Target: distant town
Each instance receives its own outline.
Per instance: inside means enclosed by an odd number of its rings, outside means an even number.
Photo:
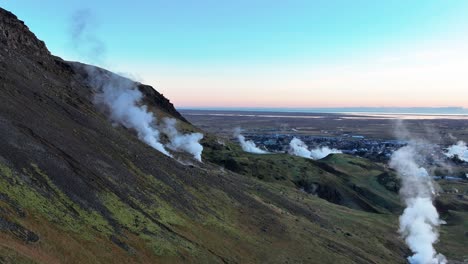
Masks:
[[[399,140],[388,140],[368,139],[360,135],[352,135],[346,134],[337,137],[333,136],[322,136],[302,135],[300,136],[292,134],[264,134],[244,133],[244,136],[249,139],[254,141],[257,145],[262,147],[271,152],[288,152],[289,144],[293,137],[298,137],[311,148],[322,147],[326,146],[330,148],[340,149],[344,153],[363,157],[378,161],[385,161],[389,159],[393,151],[405,145],[408,142]]]

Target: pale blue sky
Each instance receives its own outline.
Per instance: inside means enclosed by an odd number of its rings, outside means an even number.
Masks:
[[[289,106],[295,107],[412,105],[437,106],[457,105],[468,106],[455,97],[441,97],[437,89],[455,89],[450,93],[459,93],[468,83],[463,76],[449,67],[465,66],[461,60],[466,54],[466,34],[468,30],[468,1],[459,0],[325,1],[213,1],[90,1],[16,0],[0,2],[0,6],[13,12],[28,25],[53,53],[66,59],[100,64],[109,68],[135,75],[137,79],[152,84],[181,106]],[[91,30],[87,33],[102,41],[106,51],[101,59],[73,47],[69,24],[75,12],[88,8]],[[397,101],[403,90],[414,89],[409,101]],[[441,62],[449,68],[423,70]],[[422,76],[435,79],[433,71],[445,73],[434,80],[424,80]],[[291,97],[279,97],[275,94],[291,90]],[[420,99],[415,94],[426,90],[430,95]],[[350,94],[350,90],[362,97],[370,97],[361,101]],[[373,99],[388,95],[389,102]],[[393,78],[398,79],[391,88],[388,84]],[[434,84],[438,81],[440,86],[427,87],[427,83]],[[390,96],[396,90],[399,95]],[[468,91],[463,96],[468,99]],[[343,98],[335,98],[342,93]]]

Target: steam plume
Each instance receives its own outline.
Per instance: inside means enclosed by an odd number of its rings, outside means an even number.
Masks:
[[[316,159],[321,159],[333,153],[342,153],[340,150],[332,148],[324,147],[309,150],[307,145],[302,141],[294,136],[289,145],[289,153],[292,155],[298,156],[311,159],[318,160]]]
[[[167,135],[170,142],[165,146],[173,151],[184,151],[193,155],[196,160],[201,161],[201,155],[204,147],[198,142],[204,137],[202,133],[181,134],[176,127],[176,119],[170,118],[165,118],[159,127],[156,118],[153,113],[148,111],[147,106],[142,103],[143,94],[139,91],[136,83],[131,80],[103,70],[90,66],[85,66],[90,84],[95,90],[94,104],[103,108],[109,115],[111,120],[116,124],[120,124],[137,132],[138,138],[157,150],[168,156],[172,157],[160,140],[160,134],[161,132]]]
[[[98,26],[95,17],[90,9],[84,8],[86,9],[80,9],[75,11],[72,16],[70,20],[69,30],[71,39],[71,45],[79,55],[86,57],[87,60],[93,61],[101,63],[105,54],[106,47],[105,47],[104,43],[98,36],[95,32],[95,30]]]
[[[166,134],[169,138],[170,142],[167,146],[169,149],[186,151],[194,156],[194,158],[201,162],[201,155],[203,150],[203,146],[198,142],[203,138],[203,134],[199,133],[183,134],[179,133],[176,127],[176,119],[172,118],[163,118],[162,132]]]
[[[112,121],[125,127],[133,129],[137,132],[138,138],[157,150],[168,156],[171,156],[159,141],[160,135],[156,125],[156,119],[154,115],[147,110],[147,106],[141,104],[143,95],[138,89],[135,82],[112,73],[91,66],[78,64],[80,65],[75,65],[86,72],[89,85],[94,88],[95,95],[93,99],[95,104],[108,112]],[[70,32],[71,44],[76,51],[92,61],[101,62],[105,52],[105,47],[103,43],[92,30],[96,27],[93,14],[88,8],[75,11],[70,21]]]
[[[449,157],[452,158],[456,155],[457,155],[459,159],[464,161],[467,162],[468,162],[468,148],[465,142],[463,141],[458,141],[457,144],[451,146],[447,148],[447,152],[445,153],[444,154]]]
[[[264,154],[268,153],[268,152],[257,147],[255,143],[251,140],[246,140],[244,136],[241,134],[241,130],[240,128],[236,128],[234,131],[234,135],[239,141],[243,150],[246,152],[248,152],[258,154]]]
[[[148,111],[146,105],[141,105],[141,101],[143,96],[136,86],[136,84],[132,81],[110,73],[107,76],[88,66],[87,69],[91,84],[97,91],[93,102],[98,105],[104,105],[108,110],[112,121],[120,124],[128,128],[134,129],[137,133],[139,139],[145,142],[150,146],[168,156],[171,156],[159,141],[160,135],[156,125],[156,118],[152,113]]]
[[[160,132],[158,129],[156,117],[152,113],[147,110],[147,106],[142,103],[143,94],[139,91],[136,83],[131,80],[91,66],[82,66],[86,72],[89,83],[95,91],[94,103],[108,112],[112,121],[117,124],[133,129],[137,132],[138,138],[157,150],[168,156],[172,157],[160,141]],[[92,61],[102,63],[105,50],[104,44],[92,30],[96,28],[94,16],[89,9],[76,10],[71,19],[70,30],[71,42],[76,51]],[[175,118],[164,123],[164,131],[170,139],[170,143],[166,146],[170,149],[186,151],[194,155],[197,160],[201,161],[201,154],[203,147],[198,143],[204,136],[199,133],[195,133],[187,135],[180,134],[175,127]]]
[[[406,206],[404,211],[399,220],[400,224],[399,232],[405,239],[405,241],[414,254],[407,259],[411,264],[445,264],[447,261],[445,257],[435,251],[433,244],[437,242],[439,236],[438,231],[438,226],[444,222],[439,219],[439,215],[433,204],[433,199],[436,194],[432,179],[425,168],[421,167],[418,163],[423,163],[424,153],[428,153],[428,145],[422,142],[410,141],[408,145],[399,149],[392,154],[390,166],[396,170],[401,180],[400,196],[403,200]]]

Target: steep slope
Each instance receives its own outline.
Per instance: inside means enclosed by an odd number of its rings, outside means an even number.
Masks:
[[[186,165],[157,151],[140,141],[133,130],[113,125],[107,116],[93,105],[93,89],[77,63],[71,63],[50,55],[43,42],[39,41],[14,15],[0,8],[0,144],[0,261],[8,263],[137,263],[185,262],[200,263],[403,263],[408,251],[396,233],[397,216],[389,214],[375,214],[336,205],[282,183],[261,181],[253,177],[232,172],[209,162]],[[171,116],[179,119],[185,130],[197,130],[184,120],[168,100],[149,86],[136,84],[145,96],[144,101],[157,116]],[[207,154],[217,149],[207,146]]]

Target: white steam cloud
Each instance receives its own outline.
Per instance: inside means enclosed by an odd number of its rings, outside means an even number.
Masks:
[[[142,103],[143,96],[142,92],[138,89],[137,84],[131,80],[89,65],[74,64],[86,72],[88,82],[95,92],[94,103],[108,112],[111,119],[114,123],[122,125],[127,128],[133,129],[137,132],[138,138],[157,150],[166,155],[172,157],[165,147],[160,141],[160,130],[158,127],[156,118],[152,112],[148,111],[147,106]],[[76,51],[92,61],[102,63],[104,54],[106,49],[104,44],[93,30],[97,27],[96,22],[92,13],[89,9],[81,9],[74,12],[70,25],[70,39],[72,46]],[[203,137],[202,133],[183,134],[179,133],[175,127],[176,123],[175,119],[166,119],[162,128],[170,141],[166,147],[175,151],[185,151],[193,155],[196,160],[201,161],[201,155],[203,148],[199,142]]]
[[[245,152],[248,152],[258,154],[267,154],[268,152],[257,147],[255,143],[251,140],[246,140],[244,136],[241,134],[241,130],[240,128],[236,128],[234,131],[234,135],[239,141],[242,148]]]
[[[465,142],[463,141],[458,141],[457,144],[451,146],[447,148],[447,152],[443,153],[448,157],[452,158],[456,155],[461,160],[468,162],[468,148]]]
[[[421,157],[427,150],[422,148],[428,144],[419,144],[411,140],[408,145],[399,149],[392,154],[390,166],[396,170],[401,180],[400,196],[404,201],[406,207],[399,220],[400,224],[399,232],[404,238],[406,243],[414,254],[407,259],[411,264],[444,264],[448,262],[442,254],[437,254],[433,246],[438,240],[439,235],[438,230],[439,225],[444,222],[439,219],[439,215],[433,204],[433,199],[436,194],[432,180],[425,168],[421,167],[418,162]]]
[[[289,145],[289,152],[292,156],[293,155],[316,160],[324,158],[330,154],[335,153],[342,153],[340,150],[332,148],[326,147],[322,147],[309,150],[307,145],[302,141],[294,136]]]
[[[199,133],[181,134],[176,128],[176,119],[172,118],[164,118],[161,131],[169,137],[170,143],[166,146],[170,149],[175,150],[179,150],[187,152],[193,155],[195,159],[201,162],[201,158],[203,147],[199,142],[203,138],[203,134]]]
[[[121,77],[110,74],[107,77],[102,74],[97,72],[89,67],[87,67],[92,85],[98,89],[93,102],[98,105],[104,105],[108,108],[111,120],[124,126],[135,130],[139,138],[150,146],[168,156],[171,156],[160,142],[160,134],[156,126],[156,118],[152,113],[148,111],[146,105],[141,105],[141,101],[143,96],[136,86],[134,82]]]
[[[202,133],[182,134],[177,131],[175,118],[166,118],[160,128],[157,123],[157,119],[152,112],[148,111],[147,106],[142,103],[143,95],[139,90],[136,83],[130,80],[114,74],[100,70],[91,66],[85,66],[90,84],[95,90],[94,103],[100,107],[104,107],[105,111],[109,114],[111,120],[115,123],[136,131],[139,139],[146,143],[155,149],[168,156],[172,157],[166,148],[176,151],[184,151],[193,155],[196,160],[201,161],[201,155],[203,148],[199,142],[203,137]],[[160,141],[160,134],[161,132],[167,135],[170,141],[165,147]]]

